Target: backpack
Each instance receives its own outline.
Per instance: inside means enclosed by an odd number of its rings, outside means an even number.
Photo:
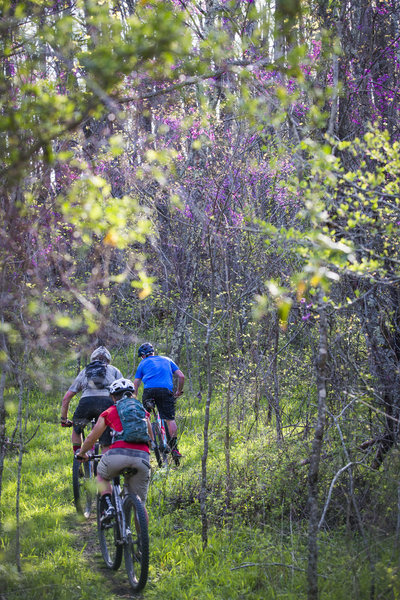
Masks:
[[[134,442],[140,443],[149,441],[146,417],[146,412],[142,404],[138,399],[129,396],[125,396],[115,403],[123,429],[122,432],[114,432],[113,442],[117,441]]]
[[[96,360],[87,365],[85,371],[85,375],[88,380],[88,385],[90,388],[103,389],[106,387],[105,383],[107,367],[106,363]]]

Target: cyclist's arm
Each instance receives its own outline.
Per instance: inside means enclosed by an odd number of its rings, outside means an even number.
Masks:
[[[182,395],[185,377],[181,370],[179,369],[174,372],[174,377],[175,375],[178,379],[177,389],[175,393],[175,395],[176,397]]]
[[[85,440],[80,449],[79,456],[85,455],[88,450],[92,448],[94,444],[99,438],[105,430],[107,426],[104,418],[100,416],[91,432],[88,435]]]
[[[67,420],[68,410],[69,405],[72,398],[75,394],[77,392],[73,392],[68,390],[65,394],[63,400],[62,399],[61,416],[61,420],[62,422]]]

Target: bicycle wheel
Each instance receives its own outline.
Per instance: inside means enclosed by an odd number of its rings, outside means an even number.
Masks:
[[[94,478],[93,465],[90,461],[84,462],[78,460],[74,458],[73,461],[73,489],[74,501],[77,512],[88,518],[89,518],[91,511],[92,503],[94,495]]]
[[[99,494],[97,497],[97,524],[100,547],[103,558],[108,568],[115,570],[119,568],[122,560],[123,548],[120,542],[120,535],[117,517],[116,514],[108,524],[102,524],[100,519],[101,515],[101,505],[100,507],[101,498]]]
[[[127,537],[124,545],[125,565],[130,584],[134,591],[138,591],[144,588],[146,584],[148,576],[149,560],[149,541],[147,520],[144,505],[138,496],[128,494],[125,499],[123,504],[126,522],[126,529]]]
[[[160,468],[168,463],[167,455],[164,450],[164,445],[161,433],[157,422],[153,422],[152,425],[153,433],[155,445],[154,451],[158,465]]]

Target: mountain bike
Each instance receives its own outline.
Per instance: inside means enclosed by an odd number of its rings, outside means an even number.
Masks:
[[[180,458],[171,452],[170,436],[167,423],[165,420],[160,418],[154,399],[147,399],[145,408],[151,413],[151,426],[153,431],[154,441],[153,449],[155,454],[158,465],[160,468],[166,466],[173,460],[176,466],[180,466]]]
[[[108,568],[114,570],[118,570],[121,564],[123,554],[128,579],[133,590],[137,592],[143,589],[147,583],[149,564],[149,541],[147,517],[144,505],[139,496],[129,493],[128,488],[129,478],[136,474],[136,469],[126,469],[117,477],[113,479],[112,496],[112,502],[116,513],[108,523],[101,523],[101,496],[97,495],[97,520],[98,534],[102,556]],[[101,459],[101,454],[88,457],[96,462]],[[120,478],[121,474],[124,478],[124,482],[121,487]]]
[[[97,463],[89,461],[85,462],[79,461],[74,456],[73,463],[72,476],[74,503],[78,513],[89,519],[96,492],[95,480],[97,468]],[[76,423],[82,427],[82,444],[85,438],[84,427],[88,424],[92,430],[97,420],[92,419],[89,424],[85,422]],[[93,448],[94,455],[99,453],[99,444],[97,441]]]

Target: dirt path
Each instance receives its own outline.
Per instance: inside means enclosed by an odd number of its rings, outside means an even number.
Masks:
[[[100,574],[104,580],[104,586],[110,590],[110,599],[117,600],[130,598],[141,599],[145,596],[134,594],[128,582],[123,560],[119,570],[115,571],[108,569],[103,560],[99,546],[97,534],[97,525],[95,516],[91,516],[88,520],[78,522],[76,526],[76,547],[79,542],[79,550],[85,543],[85,547],[82,555],[86,560],[90,569]]]

